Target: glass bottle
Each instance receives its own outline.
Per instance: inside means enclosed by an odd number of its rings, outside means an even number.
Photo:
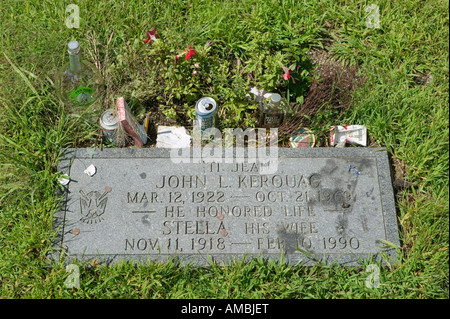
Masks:
[[[57,90],[60,96],[65,103],[76,106],[88,106],[97,100],[101,94],[103,81],[97,69],[91,64],[81,59],[80,44],[76,41],[72,41],[68,43],[69,63],[65,65],[62,71],[58,74],[56,82]]]
[[[269,102],[261,102],[259,106],[259,110],[260,114],[259,119],[259,126],[263,128],[273,128],[282,126],[284,119],[285,115],[281,103],[281,94],[273,93],[269,98]]]

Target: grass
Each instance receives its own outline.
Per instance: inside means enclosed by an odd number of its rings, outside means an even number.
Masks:
[[[365,7],[373,2],[341,1],[170,1],[127,1],[126,5],[115,1],[77,1],[81,17],[80,29],[68,29],[65,24],[65,8],[71,1],[4,0],[0,4],[0,117],[0,297],[5,298],[365,298],[448,298],[449,271],[448,264],[449,221],[448,166],[448,22],[448,1],[378,1],[380,12],[380,29],[367,28]],[[261,42],[275,48],[280,40],[287,40],[290,46],[299,37],[299,49],[325,48],[336,59],[348,65],[357,66],[366,79],[365,84],[351,95],[353,102],[347,110],[324,108],[312,119],[311,128],[324,133],[332,123],[366,124],[373,142],[386,146],[395,163],[395,175],[412,183],[411,187],[396,192],[401,241],[399,265],[381,266],[380,288],[366,288],[368,261],[355,269],[319,265],[312,267],[291,266],[257,260],[247,263],[240,261],[226,265],[214,265],[206,268],[180,267],[174,262],[139,265],[122,264],[112,267],[93,266],[81,268],[80,289],[67,289],[64,285],[67,275],[64,264],[47,260],[53,236],[52,223],[58,204],[54,195],[57,185],[56,165],[62,149],[79,145],[93,145],[97,140],[96,120],[99,110],[108,107],[118,95],[133,97],[147,107],[172,84],[175,93],[187,86],[176,86],[171,82],[164,82],[159,69],[150,65],[149,47],[143,44],[145,32],[155,27],[170,47],[165,50],[178,52],[190,45],[200,46],[209,41],[216,42],[215,55],[230,63],[231,75],[234,67],[230,62],[238,57],[247,62],[263,52]],[[56,72],[66,59],[65,44],[73,38],[80,40],[86,58],[100,66],[109,90],[103,105],[96,105],[82,114],[71,112],[56,98],[53,86]],[[185,111],[183,95],[157,108],[175,108],[178,113]]]

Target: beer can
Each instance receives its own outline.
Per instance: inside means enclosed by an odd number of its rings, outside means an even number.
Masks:
[[[217,106],[216,102],[213,98],[209,97],[203,97],[197,101],[195,108],[196,114],[196,118],[197,128],[202,131],[215,126],[215,118],[217,111]]]
[[[114,116],[113,110],[109,109],[102,113],[101,117],[100,118],[100,125],[102,128],[104,137],[111,142],[116,142],[116,136],[117,130],[119,126],[119,118],[118,116]]]

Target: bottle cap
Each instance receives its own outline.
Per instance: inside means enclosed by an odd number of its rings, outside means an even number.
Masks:
[[[281,101],[281,95],[276,93],[273,93],[271,96],[271,101],[275,103],[277,103]]]
[[[68,50],[69,54],[77,54],[79,52],[80,48],[79,43],[76,41],[70,41],[68,45]]]

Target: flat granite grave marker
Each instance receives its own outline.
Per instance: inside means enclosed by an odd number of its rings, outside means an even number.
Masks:
[[[173,163],[168,149],[144,148],[122,148],[92,151],[92,149],[68,149],[59,164],[59,170],[70,177],[70,181],[64,188],[64,200],[53,224],[59,233],[55,241],[53,258],[58,258],[63,251],[69,263],[74,258],[85,261],[95,258],[100,262],[109,263],[121,260],[143,261],[147,260],[164,261],[169,257],[180,258],[184,263],[207,264],[212,260],[228,262],[234,259],[260,257],[271,259],[284,258],[285,262],[312,265],[318,261],[353,266],[367,258],[381,259],[381,253],[396,260],[395,248],[386,248],[386,241],[398,246],[399,242],[394,197],[387,154],[385,150],[369,148],[352,148],[278,149],[277,171],[261,175],[261,163],[207,163],[203,162]],[[83,172],[91,165],[95,166],[97,174],[90,176]]]

